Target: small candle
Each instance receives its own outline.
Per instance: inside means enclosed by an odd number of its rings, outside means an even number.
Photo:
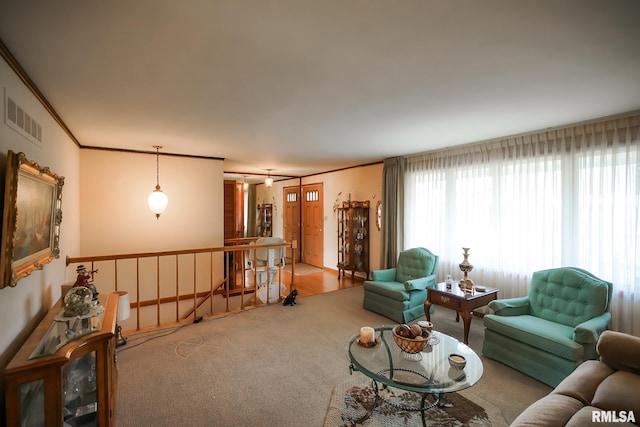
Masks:
[[[375,332],[374,328],[370,327],[362,327],[360,331],[360,342],[364,344],[375,342],[375,340],[374,336]]]

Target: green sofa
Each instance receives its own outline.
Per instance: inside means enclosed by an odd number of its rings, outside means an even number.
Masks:
[[[365,281],[363,285],[364,291],[363,307],[369,310],[387,317],[399,323],[406,323],[424,315],[424,304],[427,294],[426,289],[435,285],[437,267],[439,257],[427,249],[419,247],[402,251],[399,255],[397,263],[395,268],[372,271],[372,280]]]
[[[611,319],[610,308],[612,293],[612,284],[596,277],[585,270],[569,267],[564,267],[535,272],[532,276],[529,296],[491,301],[489,308],[494,312],[484,316],[485,335],[483,345],[483,356],[499,361],[548,385],[555,387],[585,360],[597,359],[596,344],[602,332],[606,330]]]

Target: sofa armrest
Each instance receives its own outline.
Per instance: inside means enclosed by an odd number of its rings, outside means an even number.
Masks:
[[[597,343],[601,334],[606,330],[611,319],[611,315],[608,311],[601,315],[588,320],[578,325],[574,329],[574,340],[580,344]]]
[[[614,369],[628,371],[640,375],[640,337],[614,331],[608,330],[601,333],[597,346],[597,350],[601,357],[601,361]]]
[[[424,277],[415,279],[411,279],[404,282],[405,290],[409,291],[416,290],[424,290],[428,287],[434,286],[435,282],[435,275],[432,275]]]
[[[496,315],[503,316],[510,316],[525,315],[529,314],[529,297],[525,296],[521,297],[494,300],[489,303],[489,308],[493,310]]]
[[[376,270],[372,271],[372,277],[373,281],[375,281],[390,282],[395,281],[396,273],[396,268],[392,268],[390,269]]]

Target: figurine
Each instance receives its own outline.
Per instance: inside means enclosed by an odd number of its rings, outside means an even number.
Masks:
[[[91,277],[93,273],[97,273],[99,270],[88,271],[84,265],[80,265],[76,268],[77,278],[73,286],[74,287],[84,286],[91,290],[93,296],[92,300],[96,302],[99,294],[97,290]]]

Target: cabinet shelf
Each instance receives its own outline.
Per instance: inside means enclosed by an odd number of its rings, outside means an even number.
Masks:
[[[273,204],[262,204],[257,206],[257,212],[256,221],[257,233],[258,237],[272,237],[272,222]]]

